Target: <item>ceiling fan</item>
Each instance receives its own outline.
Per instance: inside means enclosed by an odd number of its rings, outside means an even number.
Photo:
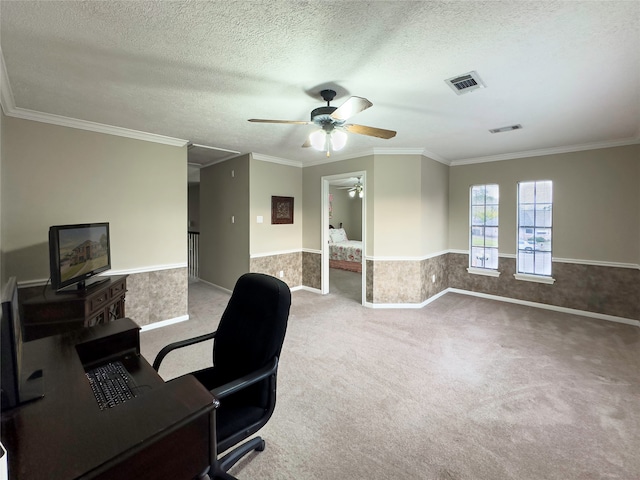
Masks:
[[[348,189],[348,195],[353,198],[357,195],[362,199],[364,195],[364,186],[361,182],[361,177],[357,177],[356,182],[352,186],[348,186],[336,187],[338,189]]]
[[[311,111],[311,121],[272,120],[266,119],[249,119],[250,122],[294,124],[307,125],[313,124],[320,127],[310,134],[307,140],[301,147],[312,147],[317,150],[325,151],[329,157],[331,152],[340,150],[346,145],[347,137],[346,132],[388,139],[392,138],[396,135],[395,131],[361,125],[345,123],[348,119],[373,105],[370,101],[365,98],[354,96],[350,97],[339,107],[331,106],[330,102],[335,98],[336,94],[335,90],[326,89],[319,92],[323,99],[327,102],[327,106],[319,107]]]

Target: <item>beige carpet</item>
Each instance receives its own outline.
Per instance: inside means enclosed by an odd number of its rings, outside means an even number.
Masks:
[[[419,310],[366,309],[348,296],[340,296],[338,286],[327,297],[304,291],[294,292],[290,320],[280,362],[277,407],[270,423],[259,432],[267,442],[266,451],[249,456],[230,471],[241,479],[433,479],[443,480],[640,479],[640,330],[636,327],[450,293]],[[142,333],[142,353],[150,362],[164,343],[214,330],[229,295],[200,282],[190,285],[190,321]],[[166,379],[206,365],[211,356],[210,344],[184,355],[174,354],[166,359],[159,373]]]

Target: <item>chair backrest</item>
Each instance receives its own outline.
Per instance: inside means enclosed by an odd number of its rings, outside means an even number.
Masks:
[[[290,289],[284,282],[272,276],[256,273],[247,273],[238,278],[229,302],[222,316],[218,327],[214,344],[213,361],[221,381],[227,382],[252,372],[270,363],[274,357],[280,355],[286,331],[291,301]]]

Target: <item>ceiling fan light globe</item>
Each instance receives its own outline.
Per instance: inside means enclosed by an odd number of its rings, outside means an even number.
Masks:
[[[331,140],[332,150],[338,151],[345,147],[348,137],[346,133],[340,130],[333,130],[331,134]]]
[[[309,135],[309,142],[313,148],[319,151],[323,151],[326,149],[327,135],[324,130],[320,129],[313,132]]]
[[[355,190],[352,190],[348,192],[349,196],[352,198],[356,197],[355,196],[355,192],[356,194]]]
[[[364,193],[363,190],[360,190],[359,193],[359,198],[363,198],[364,197]]]

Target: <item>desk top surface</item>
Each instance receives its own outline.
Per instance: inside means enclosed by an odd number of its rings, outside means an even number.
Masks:
[[[120,358],[140,389],[141,395],[111,409],[100,410],[91,390],[76,348],[78,344],[128,328],[130,319],[122,319],[106,325],[67,334],[44,338],[24,344],[25,371],[43,369],[44,397],[2,413],[2,441],[7,451],[11,477],[19,480],[35,478],[68,479],[78,478],[95,469],[115,461],[127,451],[158,437],[190,416],[202,415],[213,410],[213,397],[194,377],[186,376],[165,383],[144,358],[134,352],[127,352]]]

